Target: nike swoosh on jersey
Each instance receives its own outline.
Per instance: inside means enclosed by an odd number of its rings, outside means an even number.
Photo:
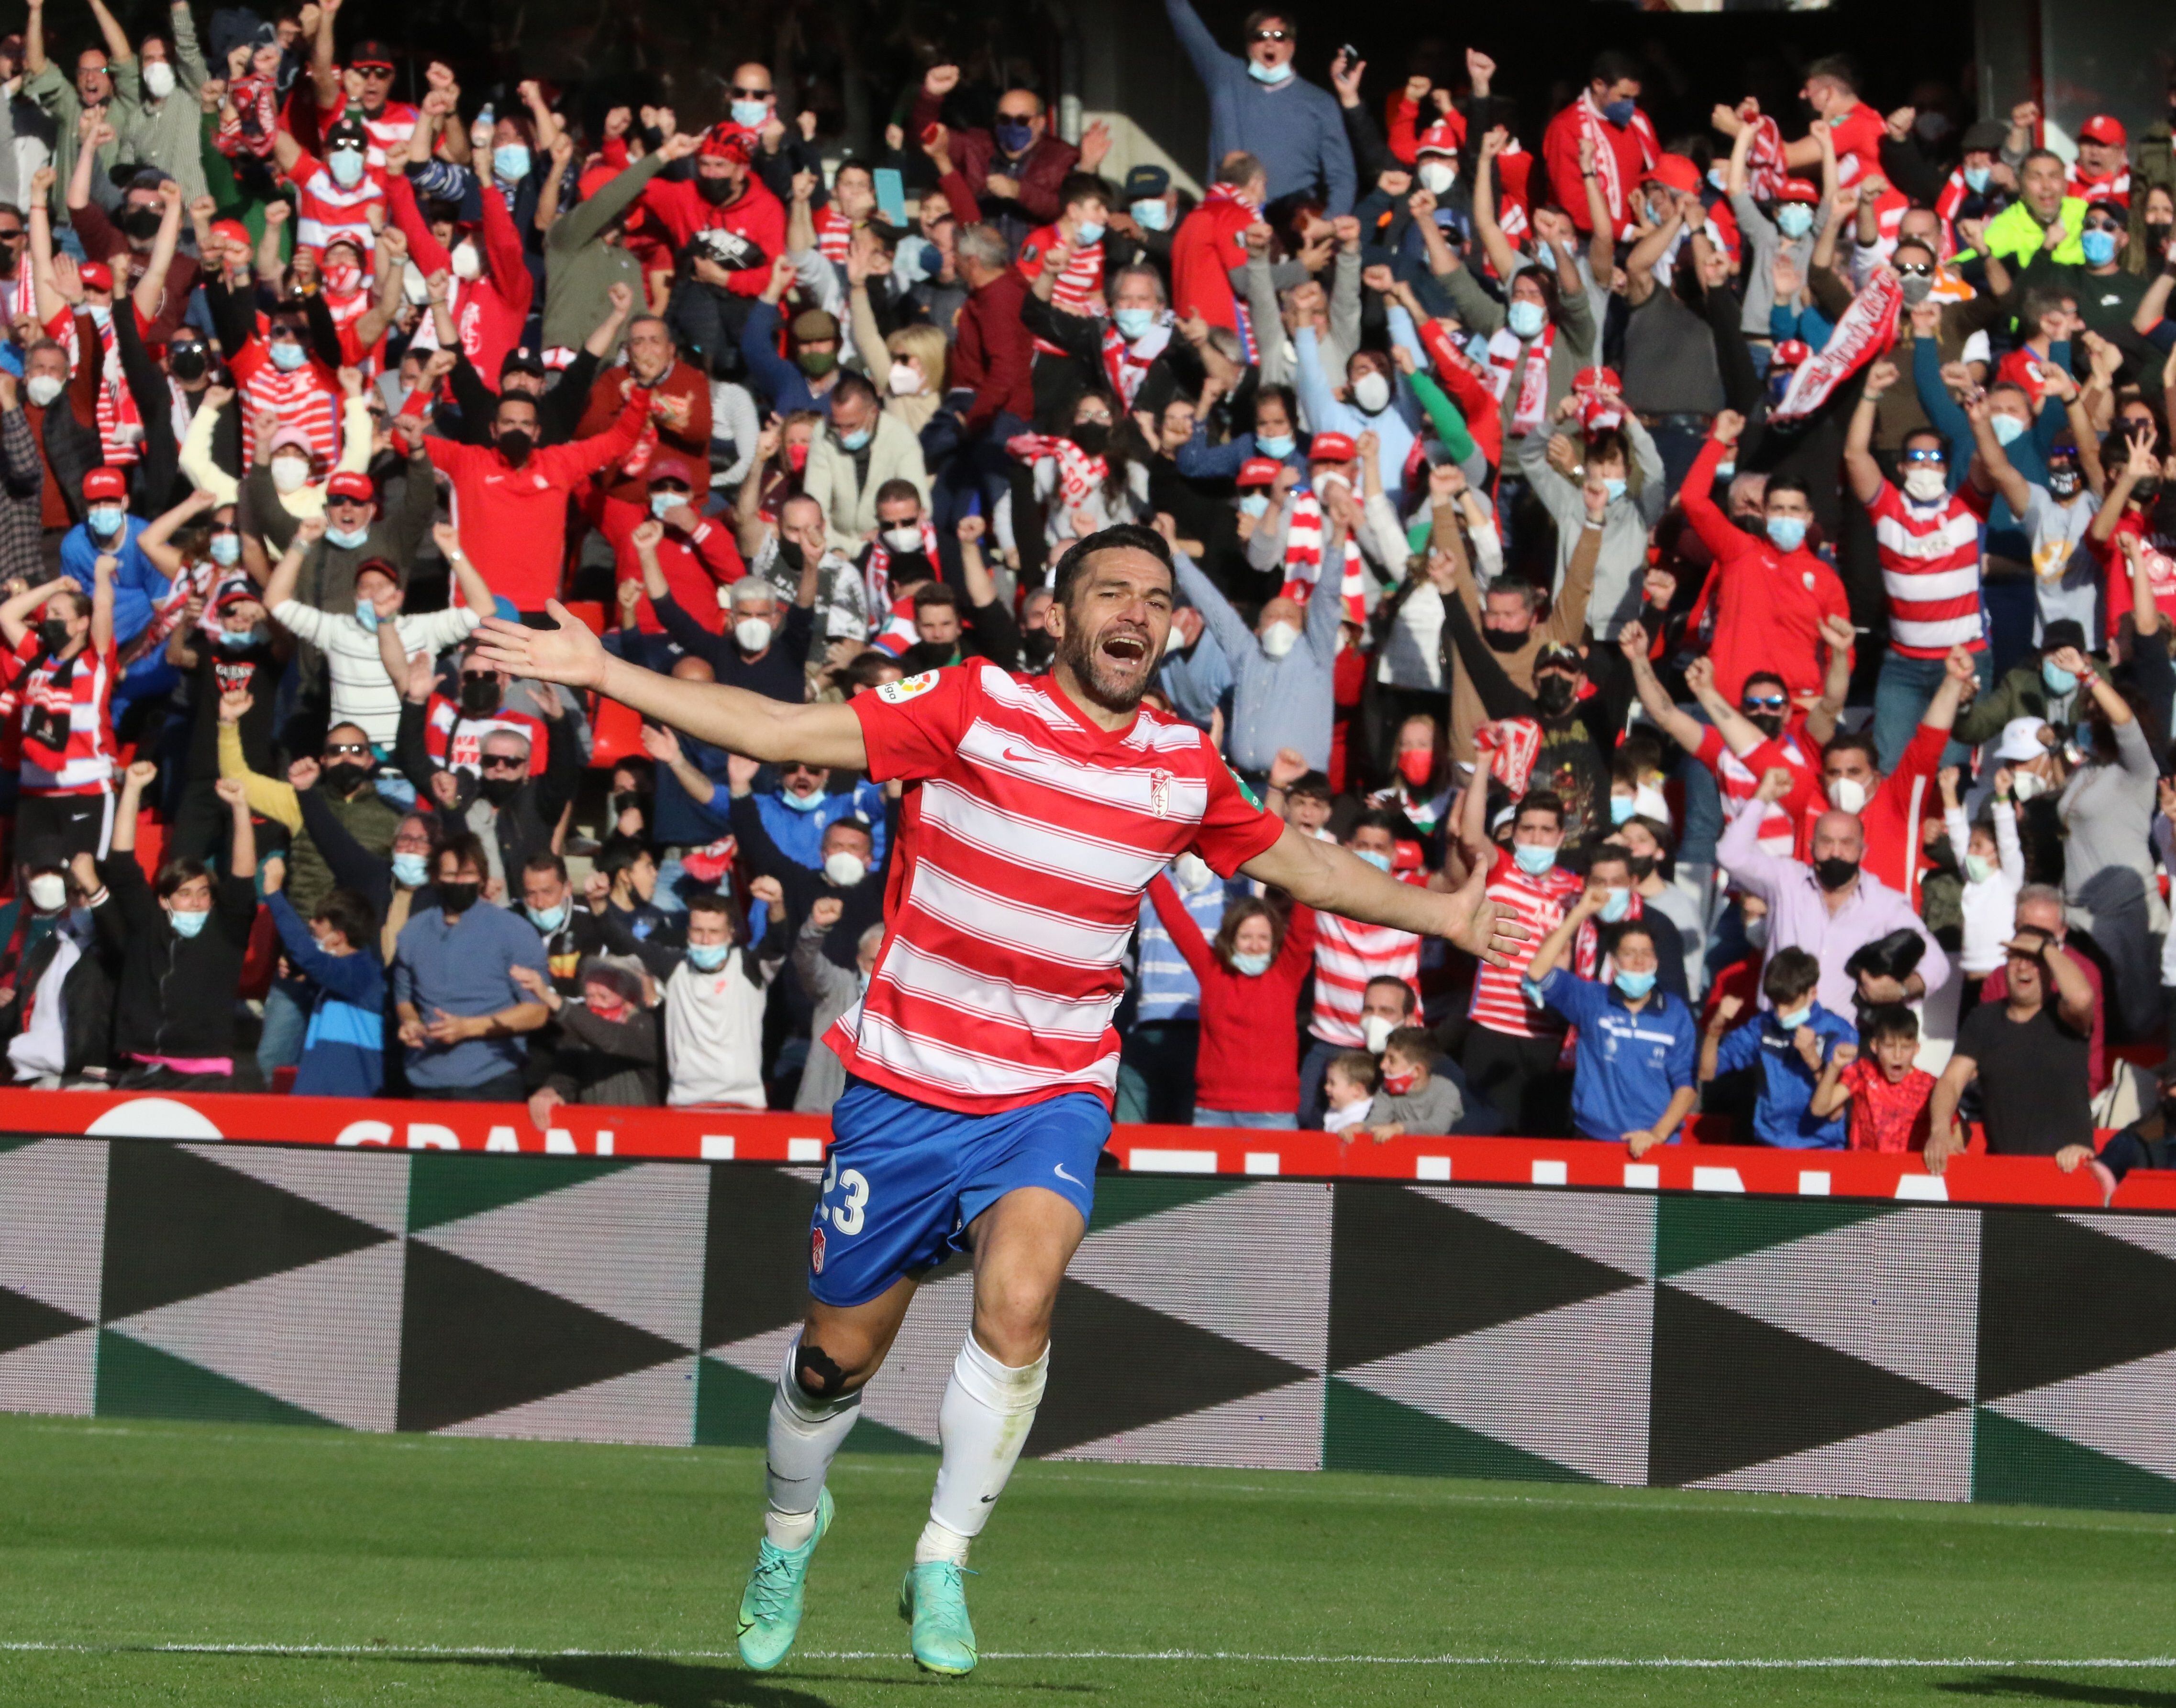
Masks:
[[[1053,1172],[1056,1175],[1071,1183],[1080,1185],[1084,1183],[1067,1171],[1063,1165],[1054,1165]]]

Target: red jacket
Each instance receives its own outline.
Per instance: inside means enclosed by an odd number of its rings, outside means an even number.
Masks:
[[[1036,142],[1017,164],[999,160],[995,139],[988,130],[972,128],[949,132],[948,148],[958,174],[972,196],[979,200],[987,200],[987,182],[994,165],[1003,175],[1015,177],[1020,185],[1019,206],[1038,225],[1055,221],[1062,211],[1058,192],[1064,177],[1074,170],[1080,150],[1048,132]],[[928,126],[940,122],[944,99],[919,90],[908,128],[910,142],[916,145]]]
[[[1300,989],[1311,974],[1317,924],[1313,909],[1295,902],[1278,952],[1266,973],[1250,976],[1232,970],[1216,955],[1167,875],[1159,874],[1148,887],[1160,919],[1200,982],[1200,1041],[1196,1069],[1196,1105],[1210,1111],[1271,1113],[1297,1112],[1299,1101],[1297,1004]]]
[[[1441,322],[1430,318],[1417,329],[1423,348],[1433,364],[1437,381],[1464,416],[1468,432],[1489,462],[1492,472],[1500,471],[1503,457],[1503,416],[1500,405],[1492,388],[1477,373]]]
[[[1583,129],[1580,108],[1591,102],[1591,91],[1583,91],[1575,101],[1552,118],[1544,135],[1542,154],[1550,197],[1566,211],[1581,234],[1591,233],[1592,225],[1579,166],[1579,146]],[[1617,195],[1610,197],[1608,180],[1603,181],[1604,193],[1618,227],[1616,236],[1628,235],[1627,212],[1630,198],[1661,152],[1651,122],[1645,112],[1635,109],[1632,122],[1621,131],[1604,120],[1601,123],[1602,134],[1614,153],[1618,165]]]
[[[958,313],[948,383],[974,391],[964,423],[968,433],[981,432],[1000,412],[1009,411],[1024,422],[1032,422],[1035,411],[1032,382],[1033,340],[1021,318],[1021,307],[1029,287],[1016,269],[1008,268],[1001,276],[971,293]]]
[[[731,204],[715,207],[703,199],[694,182],[654,177],[643,187],[639,204],[656,214],[669,231],[675,247],[683,247],[698,231],[727,230],[756,245],[762,257],[758,265],[731,271],[728,288],[734,295],[752,297],[760,295],[770,278],[771,263],[786,250],[786,215],[783,206],[752,171],[739,198]]]
[[[535,449],[517,470],[493,444],[468,445],[433,436],[423,441],[429,458],[452,481],[454,516],[465,549],[494,594],[508,598],[520,612],[538,611],[559,593],[569,493],[585,478],[631,449],[648,417],[650,392],[634,389],[611,431],[562,445]]]
[[[503,198],[487,186],[480,195],[482,210],[480,240],[485,269],[476,280],[458,283],[452,312],[463,350],[487,385],[497,386],[504,356],[517,346],[531,306],[536,286],[524,259],[521,239]],[[451,269],[451,255],[432,233],[405,176],[389,174],[387,182],[389,209],[394,223],[408,240],[411,257],[425,276]]]
[[[1171,253],[1173,313],[1182,320],[1198,313],[1210,324],[1238,331],[1237,302],[1229,276],[1231,269],[1243,264],[1248,257],[1242,234],[1259,217],[1243,203],[1222,199],[1199,205],[1181,221],[1173,236]]]
[[[1803,547],[1786,554],[1764,536],[1755,537],[1735,525],[1710,497],[1716,467],[1727,447],[1711,438],[1703,445],[1680,491],[1684,517],[1713,555],[1714,562],[1687,626],[1697,631],[1711,603],[1716,615],[1708,655],[1715,666],[1716,690],[1734,704],[1748,676],[1757,670],[1779,673],[1792,695],[1819,693],[1824,685],[1828,647],[1820,637],[1821,623],[1829,616],[1849,617],[1848,601],[1840,578],[1825,563]]]
[[[667,524],[656,551],[658,563],[676,604],[714,634],[723,632],[725,614],[717,594],[747,574],[745,565],[725,521],[705,517],[692,533]],[[644,574],[640,558],[632,542],[633,530],[649,513],[629,505],[613,503],[603,506],[599,527],[614,550],[616,582],[640,584]],[[648,635],[665,633],[646,591],[639,601],[635,616],[638,630]],[[699,506],[703,498],[698,493],[693,501]]]
[[[653,420],[645,423],[629,453],[605,471],[600,484],[606,497],[648,513],[648,469],[654,460],[672,458],[686,462],[694,478],[699,503],[710,463],[712,418],[710,388],[701,373],[689,363],[677,360],[649,389],[656,394],[686,400],[688,413],[684,429],[667,429]],[[615,367],[599,373],[575,432],[578,440],[610,432],[633,388],[633,375],[626,367]]]

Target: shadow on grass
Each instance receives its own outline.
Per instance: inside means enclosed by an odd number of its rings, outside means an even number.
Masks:
[[[801,1674],[790,1682],[764,1678],[740,1667],[639,1656],[531,1656],[462,1661],[460,1664],[523,1673],[543,1682],[641,1708],[828,1708],[835,1699],[802,1687],[833,1684],[867,1687],[888,1681],[845,1674]],[[1073,1694],[1098,1694],[1098,1686],[1031,1684],[1010,1688]],[[943,1682],[916,1676],[889,1682],[902,1686]]]
[[[2097,1708],[2176,1708],[2176,1692],[2121,1685],[2097,1685],[2068,1678],[1995,1674],[1975,1679],[1945,1682],[1936,1687],[1947,1693],[2002,1700],[2097,1705]]]

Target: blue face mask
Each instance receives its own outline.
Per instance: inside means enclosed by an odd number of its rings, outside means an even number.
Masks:
[[[168,917],[177,935],[185,939],[196,938],[202,932],[209,917],[209,910],[186,911],[177,909],[169,911]]]
[[[1018,155],[1029,149],[1036,138],[1031,122],[1009,122],[1000,118],[993,127],[993,134],[1001,150],[1009,155]]]
[[[1235,954],[1231,956],[1231,963],[1235,971],[1245,976],[1259,976],[1268,971],[1272,958],[1267,954]]]
[[[1510,303],[1507,310],[1507,325],[1516,338],[1530,340],[1539,335],[1546,324],[1546,311],[1542,304],[1521,298]]]
[[[514,144],[495,147],[492,155],[493,172],[499,182],[519,183],[528,177],[531,168],[532,159],[530,151],[525,144]]]
[[[1621,826],[1635,816],[1635,801],[1629,796],[1612,795],[1610,801],[1610,817],[1613,826]]]
[[[1991,167],[1967,167],[1962,173],[1969,190],[1975,193],[1984,193],[1991,181]]]
[[[122,529],[125,511],[118,505],[99,504],[90,508],[86,514],[86,522],[91,532],[104,537],[111,537]]]
[[[1161,199],[1135,201],[1130,204],[1129,210],[1135,221],[1145,230],[1161,231],[1167,227],[1170,210],[1166,202]]]
[[[2004,414],[1990,416],[1991,429],[1999,443],[2005,447],[2013,443],[2024,433],[2027,424],[2013,416]]]
[[[548,936],[560,929],[565,924],[570,911],[570,903],[563,901],[552,908],[541,911],[525,904],[524,911],[540,932]]]
[[[394,852],[391,857],[391,867],[395,881],[401,885],[412,888],[422,885],[427,878],[427,855],[411,852]]]
[[[329,543],[340,549],[355,549],[364,544],[368,536],[368,527],[356,530],[342,530],[328,525],[325,536]]]
[[[1155,311],[1135,307],[1123,307],[1113,310],[1112,321],[1120,335],[1129,342],[1138,340],[1151,329],[1155,323]]]
[[[214,535],[210,537],[209,551],[212,561],[222,567],[231,567],[238,563],[240,555],[240,537],[237,533],[225,532]]]
[[[1515,846],[1512,852],[1515,862],[1520,870],[1529,876],[1538,877],[1551,871],[1557,862],[1558,850],[1553,847],[1523,844]]]
[[[792,809],[805,813],[816,812],[824,804],[827,792],[819,787],[804,796],[783,790],[780,791],[779,798]]]
[[[1248,66],[1248,74],[1255,80],[1266,85],[1277,85],[1287,80],[1293,74],[1290,62],[1271,66],[1250,60]]]
[[[373,604],[369,599],[359,596],[356,599],[356,617],[357,621],[367,632],[374,634],[379,627],[379,619]]]
[[[688,503],[688,495],[672,492],[653,492],[650,498],[650,505],[652,515],[661,521],[667,514]]]
[[[237,651],[248,650],[259,645],[265,637],[261,628],[253,628],[249,630],[238,633],[224,629],[220,630],[217,637],[220,644],[227,650]]]
[[[1265,435],[1258,433],[1255,437],[1255,448],[1259,455],[1281,460],[1291,455],[1296,448],[1296,439],[1291,435]]]
[[[2041,677],[2049,692],[2059,696],[2069,695],[2077,688],[2080,679],[2075,674],[2056,666],[2052,661],[2043,661],[2041,666]]]
[[[1774,516],[1765,519],[1765,530],[1773,545],[1783,552],[1795,552],[1802,547],[1808,531],[1808,519],[1798,517]]]
[[[1107,228],[1102,222],[1084,220],[1080,222],[1076,229],[1075,242],[1078,247],[1085,247],[1100,242]]]
[[[1615,923],[1624,918],[1630,909],[1630,891],[1627,889],[1612,889],[1608,891],[1608,899],[1602,908],[1599,917],[1604,922]]]
[[[687,956],[690,964],[701,972],[715,973],[722,967],[732,945],[728,944],[690,944],[687,949]]]
[[[1357,857],[1387,874],[1391,871],[1391,859],[1379,851],[1356,851]]]
[[[839,435],[839,441],[842,448],[850,452],[858,451],[868,443],[871,437],[871,429],[862,428]]]
[[[269,355],[274,366],[283,373],[292,373],[303,366],[307,356],[299,342],[289,341],[278,341],[269,344]]]
[[[1787,1032],[1794,1031],[1809,1021],[1812,1004],[1809,1004],[1789,1012],[1778,1012],[1775,1016],[1777,1025]]]
[[[1259,519],[1267,514],[1270,502],[1266,495],[1259,492],[1252,492],[1240,498],[1238,508],[1244,514]]]
[[[759,130],[770,117],[770,104],[766,101],[732,101],[730,111],[732,118],[736,125],[744,129]]]
[[[1810,231],[1813,221],[1812,210],[1803,204],[1787,204],[1777,209],[1775,218],[1776,227],[1784,237],[1793,240],[1803,237]]]
[[[1628,482],[1623,478],[1606,477],[1604,484],[1608,502],[1613,503],[1624,498],[1628,489]]]
[[[1651,971],[1634,971],[1620,970],[1613,975],[1613,982],[1616,988],[1629,999],[1636,1001],[1646,998],[1654,989],[1656,981],[1656,973]]]
[[[1600,109],[1602,116],[1612,125],[1621,128],[1629,124],[1637,111],[1635,102],[1630,99],[1621,99],[1604,104]]]

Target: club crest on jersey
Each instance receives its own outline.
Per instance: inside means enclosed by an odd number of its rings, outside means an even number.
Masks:
[[[889,704],[902,704],[935,688],[939,682],[939,673],[934,670],[880,685],[877,690],[879,699]]]
[[[812,1230],[810,1243],[810,1266],[812,1274],[820,1276],[824,1268],[826,1244],[825,1235],[821,1228]]]
[[[1150,807],[1154,815],[1160,819],[1169,815],[1173,775],[1169,770],[1157,769],[1151,772],[1150,784]]]

